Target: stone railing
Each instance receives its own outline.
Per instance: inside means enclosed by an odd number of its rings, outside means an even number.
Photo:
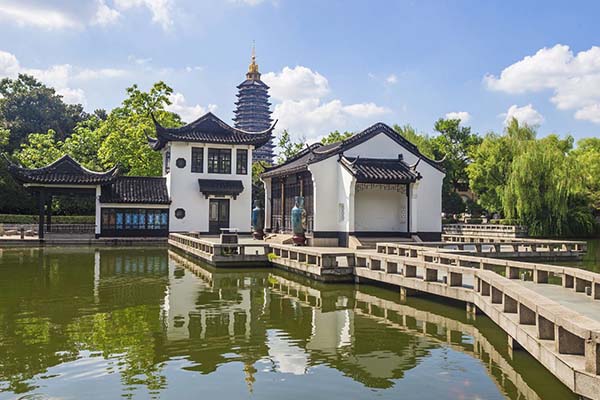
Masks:
[[[266,265],[267,261],[267,255],[269,251],[269,245],[263,242],[251,243],[237,243],[227,244],[199,238],[186,234],[170,233],[168,243],[173,246],[182,250],[191,255],[196,256],[214,265],[241,265],[248,266],[248,264]]]
[[[526,237],[528,233],[527,228],[523,226],[511,225],[483,224],[445,224],[442,229],[445,234],[453,234],[473,236],[512,237]]]
[[[410,258],[382,253],[357,252],[355,274],[359,280],[377,281],[401,287],[401,293],[407,296],[412,289],[466,302],[470,311],[481,310],[509,335],[510,343],[521,345],[575,393],[590,399],[600,399],[600,321],[592,319],[535,292],[512,280],[481,267],[454,265],[443,257],[464,256],[433,252],[430,260],[427,253],[423,258]]]

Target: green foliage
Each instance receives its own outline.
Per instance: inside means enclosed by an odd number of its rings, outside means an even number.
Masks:
[[[425,134],[421,134],[417,133],[415,129],[411,125],[407,124],[401,126],[396,124],[392,128],[397,132],[403,137],[416,146],[422,154],[430,158],[434,158],[434,154],[432,142],[430,137]]]
[[[106,137],[102,135],[105,130],[100,130],[103,121],[94,114],[87,119],[77,124],[72,135],[65,140],[62,149],[65,154],[68,154],[87,168],[96,171],[101,171],[104,169],[101,161],[98,155],[101,146]]]
[[[102,142],[98,151],[98,159],[105,168],[109,168],[118,163],[127,174],[141,176],[156,176],[161,174],[162,168],[162,157],[160,153],[151,149],[147,142],[147,135],[154,136],[154,125],[151,116],[151,112],[162,126],[169,127],[175,127],[183,125],[179,115],[164,110],[166,106],[171,104],[169,97],[174,91],[162,81],[157,83],[147,92],[142,92],[136,84],[127,89],[128,97],[123,101],[122,106],[114,109],[98,129],[97,136]]]
[[[460,196],[457,192],[450,190],[446,191],[442,191],[442,209],[444,213],[449,214],[459,214],[465,212],[466,208],[465,204]]]
[[[321,141],[322,144],[325,145],[336,143],[344,140],[348,138],[354,134],[351,132],[346,131],[342,133],[340,133],[337,129],[336,131],[332,131],[328,136],[324,137]]]
[[[7,129],[1,128],[0,126],[0,151],[4,150],[7,146],[9,142],[10,135],[10,131]]]
[[[52,215],[52,222],[55,224],[95,224],[95,215]],[[0,214],[0,223],[9,224],[38,224],[38,215],[9,214]]]
[[[305,140],[297,141],[299,142],[292,141],[291,137],[288,131],[284,130],[279,137],[277,145],[279,149],[279,152],[277,156],[277,164],[282,164],[290,158],[299,153],[305,146]]]
[[[504,135],[487,134],[480,146],[473,152],[473,161],[468,168],[471,188],[477,193],[479,204],[490,211],[502,213],[505,217],[528,227],[530,234],[537,236],[584,235],[592,233],[595,228],[591,206],[594,206],[594,193],[597,193],[597,174],[595,180],[585,172],[589,167],[594,171],[594,159],[600,159],[600,154],[592,141],[583,143],[579,149],[573,150],[573,137],[567,136],[564,140],[554,134],[542,139],[536,139],[536,132],[530,127],[513,120],[506,128]]]
[[[582,195],[587,198],[591,207],[600,211],[600,138],[582,138],[578,143],[576,149],[571,152],[578,171],[580,175],[579,188]]]
[[[28,137],[26,142],[21,145],[21,150],[15,153],[16,158],[24,167],[31,168],[39,168],[47,165],[55,161],[64,154],[62,149],[63,143],[59,141],[57,142],[55,138],[56,133],[51,129],[46,133],[31,133]]]
[[[31,132],[45,132],[51,129],[55,131],[57,140],[63,140],[70,134],[76,123],[84,119],[85,114],[81,105],[69,105],[64,103],[61,96],[56,93],[54,89],[46,86],[31,76],[22,74],[15,79],[5,78],[0,81],[0,126],[11,131],[7,150],[11,152],[17,150]]]

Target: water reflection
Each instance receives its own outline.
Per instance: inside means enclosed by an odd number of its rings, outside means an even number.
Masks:
[[[312,388],[322,398],[390,397],[423,398],[423,392],[431,398],[575,398],[572,394],[525,353],[508,354],[505,336],[487,319],[468,320],[462,306],[448,306],[418,297],[401,303],[395,291],[366,286],[326,285],[275,270],[216,270],[193,263],[180,255],[160,248],[87,250],[79,248],[4,250],[0,256],[0,398],[38,394],[43,396],[100,398],[131,397],[190,397],[199,393],[229,398],[250,397],[271,398],[296,397]],[[90,385],[102,390],[90,391]]]

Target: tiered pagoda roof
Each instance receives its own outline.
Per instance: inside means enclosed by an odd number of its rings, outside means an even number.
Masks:
[[[268,128],[272,123],[268,90],[269,88],[260,78],[261,75],[258,69],[255,58],[254,50],[253,48],[252,61],[246,76],[246,80],[236,87],[240,90],[237,95],[238,99],[235,103],[236,109],[234,112],[235,116],[233,119],[235,127],[250,132],[261,132]],[[271,137],[270,140],[261,147],[256,149],[253,153],[253,157],[254,161],[262,160],[270,163],[272,162],[274,145]]]
[[[160,125],[153,117],[156,130],[156,138],[148,137],[149,144],[155,150],[160,150],[170,141],[225,144],[240,144],[253,145],[257,147],[263,146],[271,139],[272,131],[275,127],[275,123],[269,126],[264,130],[260,132],[250,132],[230,126],[210,112],[209,112],[192,123],[178,128],[167,128]]]

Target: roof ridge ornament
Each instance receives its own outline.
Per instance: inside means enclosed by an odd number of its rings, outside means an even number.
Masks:
[[[248,68],[248,72],[246,75],[247,79],[252,80],[260,80],[261,75],[259,71],[259,67],[256,61],[255,41],[253,40],[252,50],[251,55],[251,62]]]

